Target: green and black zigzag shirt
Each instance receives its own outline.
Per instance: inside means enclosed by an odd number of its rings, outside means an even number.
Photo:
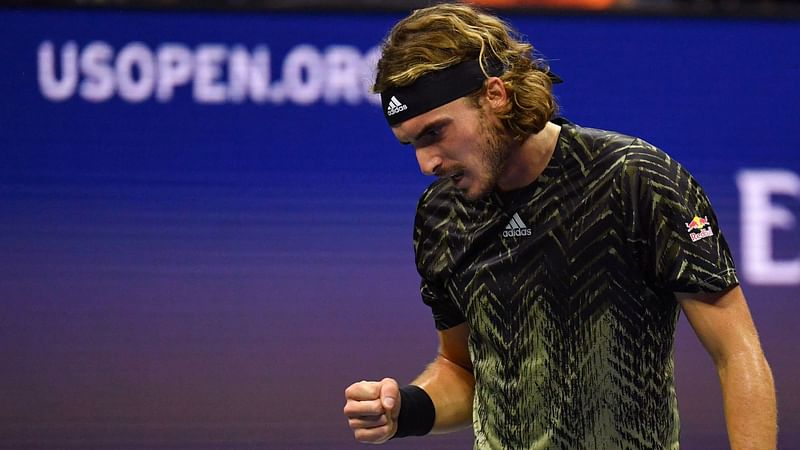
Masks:
[[[422,196],[418,208],[414,232],[416,257],[423,299],[432,309],[437,329],[446,329],[466,321],[471,329],[469,344],[476,382],[473,416],[476,449],[677,449],[679,428],[672,359],[674,333],[679,311],[673,292],[717,292],[737,284],[733,261],[706,195],[696,181],[671,157],[640,139],[563,123],[558,145],[548,166],[532,185],[510,193],[490,195],[480,201],[467,201],[448,179],[435,181]]]

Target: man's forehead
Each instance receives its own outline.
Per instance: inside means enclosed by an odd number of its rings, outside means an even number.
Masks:
[[[422,136],[429,129],[436,126],[441,123],[448,120],[448,115],[441,113],[435,114],[435,111],[431,111],[422,115],[407,120],[392,129],[395,136],[402,144],[412,144]]]
[[[391,127],[393,133],[398,140],[403,143],[410,143],[426,125],[429,122],[434,119],[427,117],[436,111],[430,111],[428,112],[404,121],[397,125]]]

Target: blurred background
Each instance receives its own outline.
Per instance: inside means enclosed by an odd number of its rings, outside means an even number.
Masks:
[[[369,89],[380,42],[393,23],[426,2],[362,0],[100,1],[5,1],[0,12],[0,212],[0,448],[95,449],[334,449],[357,448],[342,413],[344,388],[354,381],[392,376],[408,382],[435,356],[436,337],[429,309],[420,301],[410,239],[417,197],[431,180],[420,175],[412,152],[395,142]],[[778,386],[782,449],[800,448],[800,367],[796,332],[800,324],[800,141],[795,119],[800,115],[799,64],[800,18],[796,1],[495,1],[475,1],[496,11],[527,37],[565,82],[555,88],[564,116],[579,124],[641,136],[681,161],[706,187],[731,248]],[[716,449],[728,446],[714,366],[682,317],[675,354],[683,449]],[[389,442],[388,448],[471,449],[471,430],[449,435]]]

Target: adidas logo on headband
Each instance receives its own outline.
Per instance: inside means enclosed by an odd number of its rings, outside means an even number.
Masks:
[[[407,109],[408,107],[397,99],[396,96],[392,96],[388,105],[387,110],[387,116],[391,116]]]

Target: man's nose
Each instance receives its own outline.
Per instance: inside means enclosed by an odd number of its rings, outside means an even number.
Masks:
[[[416,156],[421,172],[426,175],[436,175],[441,169],[442,159],[436,152],[431,149],[416,149]]]

